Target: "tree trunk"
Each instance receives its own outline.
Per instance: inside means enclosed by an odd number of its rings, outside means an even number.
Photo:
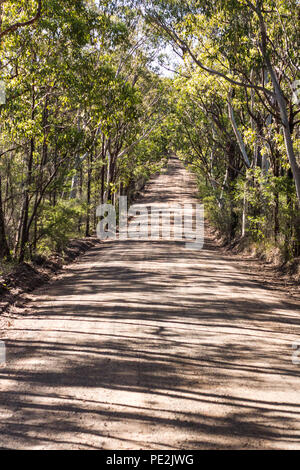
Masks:
[[[243,205],[242,224],[242,238],[244,238],[246,234],[247,224],[247,211],[248,207],[247,200],[247,179],[245,182],[244,190]]]
[[[25,257],[26,246],[28,242],[29,238],[28,218],[29,216],[29,192],[32,179],[33,153],[34,155],[34,140],[32,137],[30,144],[30,150],[28,160],[27,172],[27,176],[25,185],[22,212],[22,216],[23,220],[21,230],[20,252],[19,257],[19,262],[23,262]]]
[[[91,189],[92,169],[93,155],[91,150],[91,152],[88,158],[87,187],[87,204],[86,223],[86,231],[85,235],[86,237],[90,237],[90,214],[91,194]]]
[[[269,53],[267,49],[268,40],[266,26],[261,10],[257,8],[256,11],[258,15],[260,22],[261,36],[262,40],[261,45],[261,51],[268,71],[270,75],[280,112],[281,120],[281,124],[283,131],[286,150],[294,180],[299,206],[300,204],[300,168],[297,161],[294,149],[287,109],[286,101],[276,74],[271,62]]]
[[[11,257],[7,241],[5,227],[5,222],[3,210],[2,193],[2,178],[0,174],[0,259],[5,259],[10,260]]]
[[[247,153],[245,145],[242,137],[239,131],[235,118],[233,108],[231,102],[231,97],[229,93],[228,100],[228,104],[229,118],[232,125],[233,130],[236,137],[237,141],[238,144],[243,157],[244,162],[247,168],[250,168],[250,162]]]

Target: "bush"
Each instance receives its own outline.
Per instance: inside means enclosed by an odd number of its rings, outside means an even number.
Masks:
[[[38,252],[44,254],[50,253],[54,250],[60,252],[62,252],[69,240],[71,238],[77,233],[79,220],[84,213],[84,206],[73,200],[62,200],[55,207],[48,205],[43,207],[41,222],[40,233],[38,245]]]

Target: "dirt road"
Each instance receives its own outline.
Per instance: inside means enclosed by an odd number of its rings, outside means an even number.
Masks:
[[[184,243],[172,241],[110,241],[97,246],[68,268],[60,278],[35,292],[29,307],[12,318],[10,328],[1,335],[7,346],[7,366],[0,369],[0,447],[18,449],[257,449],[300,449],[300,366],[292,363],[292,344],[300,337],[300,305],[261,283],[247,271],[247,262],[237,264],[236,259],[219,251],[208,238],[202,251],[186,251]],[[159,176],[148,187],[142,202],[194,202],[195,190],[190,175],[173,159],[167,173]]]

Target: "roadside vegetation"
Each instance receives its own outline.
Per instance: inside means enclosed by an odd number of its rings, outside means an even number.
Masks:
[[[300,42],[299,25],[300,17],[299,2],[291,0],[247,1],[222,0],[217,2],[190,1],[186,2],[145,2],[149,21],[173,47],[182,59],[183,64],[174,77],[170,99],[175,126],[175,146],[177,154],[189,165],[198,177],[200,194],[211,222],[230,245],[238,243],[280,263],[290,262],[300,256],[300,75]]]

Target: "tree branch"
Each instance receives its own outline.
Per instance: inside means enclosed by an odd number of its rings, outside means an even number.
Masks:
[[[28,26],[32,24],[37,21],[40,17],[41,16],[42,4],[42,0],[37,0],[38,2],[37,11],[34,17],[27,21],[23,22],[18,22],[10,26],[6,29],[5,30],[0,32],[0,40],[6,35],[13,32],[22,27]]]

